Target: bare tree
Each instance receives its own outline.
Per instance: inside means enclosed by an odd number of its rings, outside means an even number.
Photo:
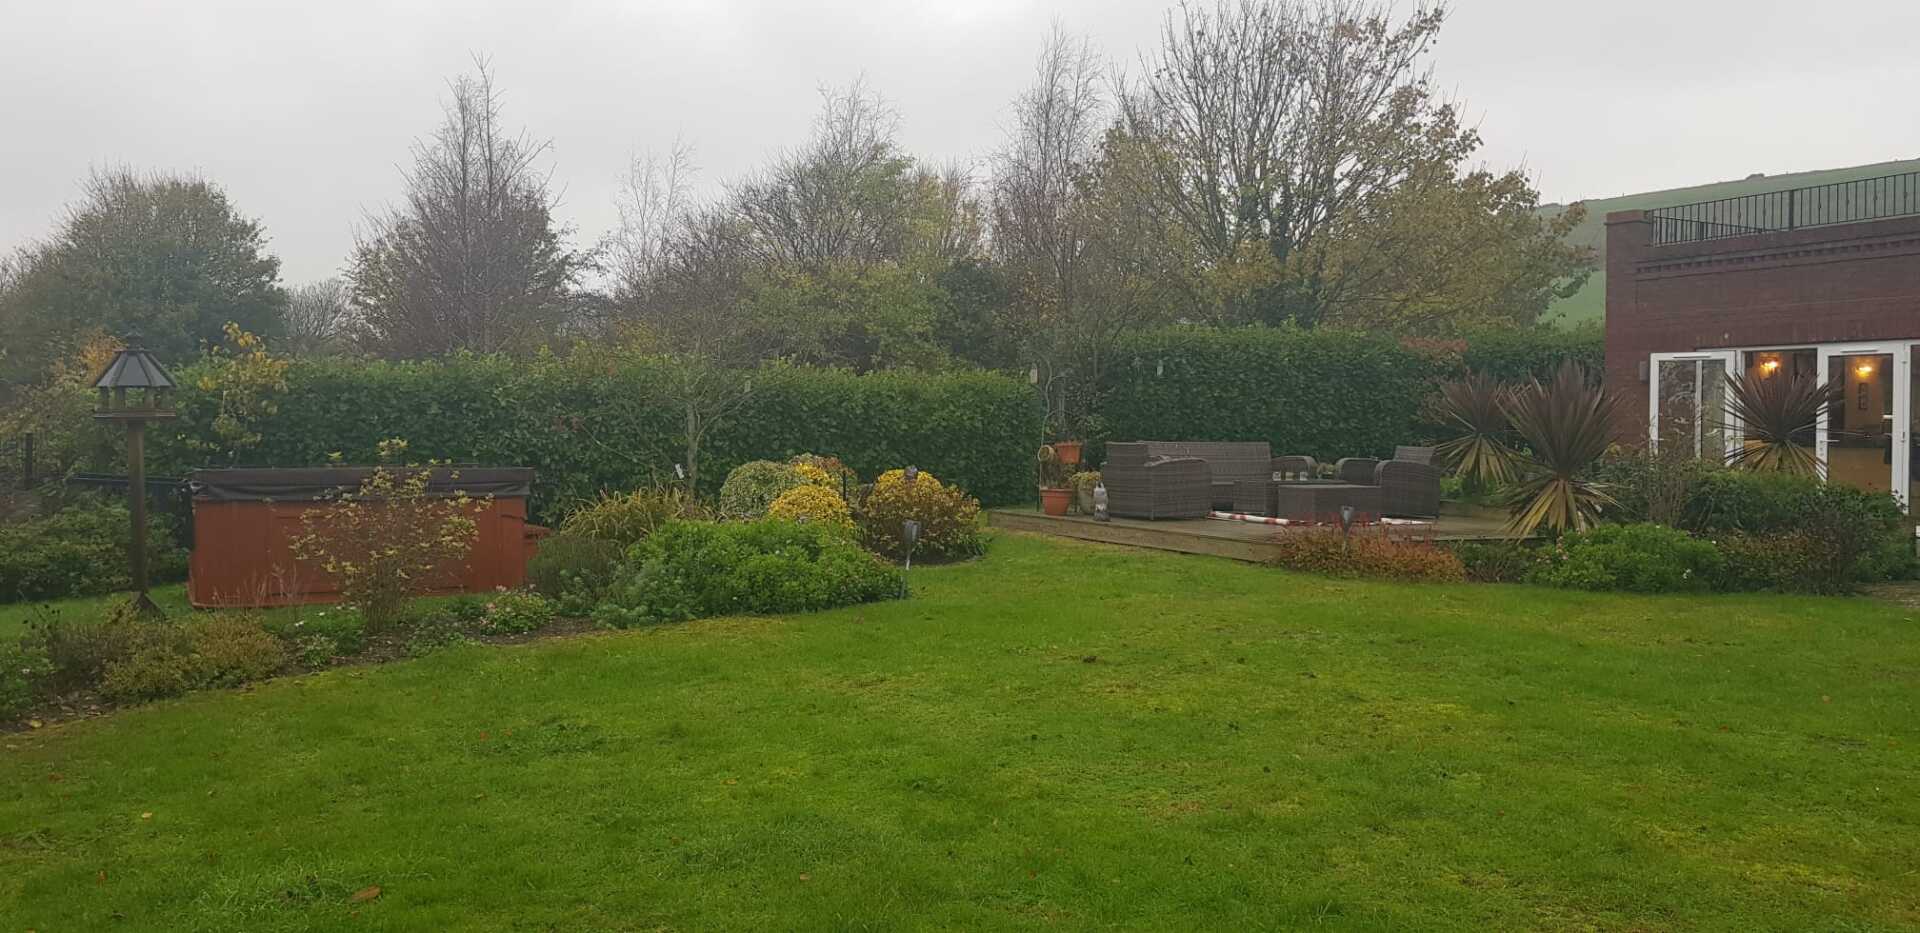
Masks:
[[[433,136],[414,144],[412,168],[403,171],[408,191],[403,205],[372,221],[372,230],[358,240],[348,276],[353,304],[362,315],[374,350],[390,355],[413,356],[466,348],[489,352],[514,348],[553,332],[568,311],[570,294],[588,259],[569,247],[551,215],[556,202],[548,177],[536,164],[550,151],[550,143],[507,131],[501,124],[501,97],[486,61],[476,59],[476,73],[452,80],[443,123]]]
[[[993,159],[992,206],[994,251],[996,258],[1030,281],[1029,290],[1038,290],[1065,308],[1074,304],[1080,282],[1081,262],[1091,232],[1086,223],[1081,179],[1094,165],[1106,116],[1106,102],[1100,88],[1100,61],[1088,38],[1070,36],[1056,22],[1043,44],[1036,66],[1034,83],[1016,99],[1007,139]]]
[[[288,304],[283,321],[282,347],[295,354],[317,354],[339,350],[347,344],[356,320],[346,283],[337,276],[297,287],[290,291]]]
[[[766,172],[731,189],[734,208],[752,230],[751,246],[756,259],[768,266],[818,270],[836,262],[863,264],[900,259],[908,234],[908,195],[913,185],[913,160],[901,154],[895,142],[899,121],[896,111],[858,79],[843,89],[820,91],[826,105],[815,122],[812,139],[800,149],[782,154]]]
[[[655,289],[668,278],[678,240],[685,235],[685,227],[694,209],[692,183],[697,170],[692,146],[679,140],[663,157],[651,152],[634,156],[615,202],[620,224],[604,249],[612,271],[615,303],[627,303]]]

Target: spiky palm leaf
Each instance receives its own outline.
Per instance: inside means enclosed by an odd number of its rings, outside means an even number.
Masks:
[[[1440,444],[1438,451],[1443,463],[1453,469],[1456,474],[1484,487],[1498,486],[1513,480],[1519,464],[1519,455],[1507,442],[1511,430],[1503,405],[1513,390],[1489,375],[1470,373],[1465,379],[1444,383],[1440,391],[1440,411],[1449,426],[1457,432],[1456,436]]]
[[[1584,529],[1595,521],[1603,509],[1616,504],[1604,486],[1582,476],[1606,451],[1612,439],[1619,398],[1589,381],[1585,369],[1567,361],[1544,386],[1537,379],[1513,394],[1502,406],[1513,427],[1530,448],[1521,477],[1508,496],[1513,513],[1506,531],[1515,538],[1530,535],[1544,525],[1556,532]]]
[[[1727,377],[1726,417],[1719,426],[1722,430],[1742,432],[1746,441],[1727,457],[1729,465],[1748,470],[1772,470],[1804,475],[1815,475],[1820,465],[1816,450],[1795,441],[1796,436],[1813,434],[1823,409],[1844,397],[1844,389],[1837,381],[1821,385],[1811,373],[1792,377],[1743,374]]]

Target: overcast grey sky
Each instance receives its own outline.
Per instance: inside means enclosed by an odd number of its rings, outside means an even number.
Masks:
[[[471,52],[492,58],[511,123],[553,140],[552,172],[564,191],[561,215],[584,245],[613,224],[612,199],[632,152],[692,142],[708,186],[741,175],[805,134],[821,84],[841,84],[863,73],[903,114],[903,141],[917,156],[974,159],[991,150],[1050,21],[1091,36],[1108,55],[1131,64],[1153,40],[1168,4],[1157,0],[735,0],[731,2],[400,0],[99,2],[95,0],[0,0],[0,249],[47,234],[92,165],[201,171],[267,227],[290,285],[337,273],[363,214],[397,199],[408,142],[433,128],[447,77],[470,67]],[[1440,83],[1480,122],[1491,166],[1525,165],[1548,200],[1566,200],[1919,156],[1920,4],[1910,0],[1830,0],[1816,4],[1762,0],[1458,0],[1434,57]]]

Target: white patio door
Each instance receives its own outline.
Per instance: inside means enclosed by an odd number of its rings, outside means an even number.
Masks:
[[[1822,473],[1828,481],[1895,495],[1904,508],[1910,508],[1911,442],[1913,392],[1911,344],[1881,342],[1823,346],[1819,348],[1819,379],[1840,385],[1841,398],[1821,415],[1816,440]]]
[[[1739,432],[1731,424],[1726,408],[1727,376],[1737,371],[1737,351],[1717,351],[1651,354],[1649,376],[1649,417],[1650,443],[1656,451],[1664,445],[1676,445],[1693,456],[1723,462],[1739,441]]]

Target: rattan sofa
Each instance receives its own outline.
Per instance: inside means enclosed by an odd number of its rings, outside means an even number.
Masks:
[[[1269,479],[1277,466],[1267,442],[1184,442],[1138,441],[1108,444],[1102,479],[1108,490],[1110,514],[1123,517],[1154,518],[1203,517],[1213,509],[1232,509],[1236,484],[1243,479]],[[1202,468],[1196,475],[1189,464],[1168,471],[1166,460],[1199,460]]]
[[[1404,447],[1397,447],[1393,459],[1343,458],[1335,463],[1335,474],[1341,481],[1358,485],[1380,486],[1381,490],[1382,515],[1395,517],[1432,518],[1439,514],[1441,470],[1433,464],[1436,449],[1429,447]]]

